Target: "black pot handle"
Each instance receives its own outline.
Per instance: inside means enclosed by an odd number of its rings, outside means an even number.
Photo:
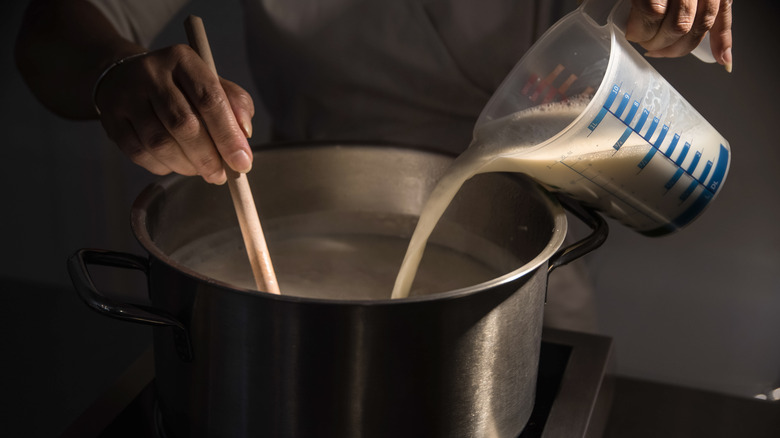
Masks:
[[[128,321],[158,326],[169,326],[173,328],[174,341],[178,354],[183,361],[192,361],[192,349],[188,332],[184,325],[172,316],[163,311],[146,306],[120,302],[110,299],[98,291],[89,273],[87,266],[91,264],[96,265],[139,270],[148,276],[148,259],[130,254],[103,250],[87,249],[80,249],[69,258],[67,264],[69,274],[72,282],[81,299],[91,308],[102,314],[115,318]]]
[[[606,241],[609,231],[607,223],[601,215],[589,208],[582,206],[577,202],[563,196],[558,196],[559,200],[564,207],[592,229],[592,233],[580,240],[564,248],[559,249],[549,260],[548,269],[548,275],[555,269],[571,262],[585,255],[601,246]]]

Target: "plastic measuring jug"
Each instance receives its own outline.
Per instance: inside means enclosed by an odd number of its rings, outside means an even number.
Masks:
[[[586,205],[593,207],[646,235],[662,235],[680,229],[698,217],[720,191],[729,169],[731,154],[729,144],[625,39],[624,24],[627,20],[630,1],[590,0],[552,26],[523,57],[496,91],[478,119],[474,132],[475,143],[495,141],[523,144],[522,134],[527,131],[514,128],[512,116],[536,107],[562,105],[578,101],[585,102],[565,128],[540,143],[503,150],[516,159],[517,167],[497,170],[522,171],[551,189],[562,192]]]

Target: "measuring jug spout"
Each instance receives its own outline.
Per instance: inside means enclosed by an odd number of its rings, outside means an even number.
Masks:
[[[721,190],[730,166],[731,155],[729,143],[626,41],[623,31],[614,23],[630,4],[625,0],[614,6],[607,15],[606,24],[600,23],[610,0],[589,0],[549,29],[516,65],[488,102],[474,128],[474,143],[498,156],[492,168],[526,173],[549,188],[562,192],[644,234],[661,235],[683,228],[700,215]]]

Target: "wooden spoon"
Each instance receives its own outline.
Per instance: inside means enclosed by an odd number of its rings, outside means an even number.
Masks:
[[[233,170],[223,160],[223,166],[226,172],[228,184],[253,273],[258,290],[280,295],[278,283],[273,268],[265,239],[254,201],[246,175]],[[203,23],[200,17],[190,15],[185,22],[185,28],[190,45],[208,65],[216,76],[217,72]]]

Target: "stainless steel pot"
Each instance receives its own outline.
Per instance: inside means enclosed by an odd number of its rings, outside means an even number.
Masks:
[[[155,325],[154,338],[157,395],[165,428],[170,437],[228,436],[319,437],[516,437],[524,428],[533,406],[548,271],[597,247],[606,238],[606,226],[599,216],[582,216],[595,230],[593,234],[577,244],[561,250],[567,228],[566,216],[558,201],[530,180],[515,175],[486,173],[466,183],[430,240],[480,258],[505,273],[487,282],[430,296],[368,301],[314,299],[258,293],[211,279],[178,263],[170,254],[194,239],[237,225],[226,189],[205,184],[199,178],[167,177],[143,191],[132,208],[132,228],[149,257],[97,250],[80,250],[70,258],[68,267],[76,289],[89,306],[109,316]],[[360,233],[409,236],[426,196],[453,158],[423,150],[390,146],[320,144],[271,147],[256,151],[255,167],[249,176],[269,243],[288,234],[311,232]],[[86,268],[92,264],[137,269],[146,272],[151,305],[145,307],[111,301],[96,289]],[[470,234],[501,249],[502,257],[476,244]]]

